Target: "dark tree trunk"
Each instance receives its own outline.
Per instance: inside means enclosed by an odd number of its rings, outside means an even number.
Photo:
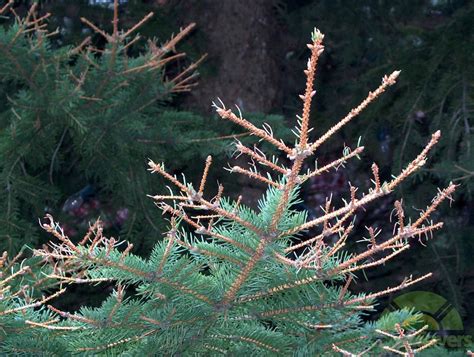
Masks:
[[[183,8],[181,20],[185,23],[196,22],[198,29],[206,40],[206,50],[209,55],[209,61],[216,72],[203,78],[197,88],[192,91],[186,102],[187,106],[203,112],[209,112],[212,101],[220,97],[228,107],[237,104],[243,111],[252,112],[267,112],[275,111],[275,105],[278,101],[281,76],[278,60],[283,56],[280,37],[281,35],[273,7],[274,0],[237,1],[233,0],[200,0],[176,2]]]

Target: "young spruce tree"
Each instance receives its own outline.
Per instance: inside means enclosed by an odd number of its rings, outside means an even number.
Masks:
[[[314,140],[309,139],[309,119],[311,103],[315,93],[313,86],[318,59],[323,51],[323,35],[315,29],[309,47],[311,54],[306,71],[306,89],[302,95],[303,109],[298,117],[295,146],[290,146],[274,136],[269,126],[259,128],[243,117],[239,110],[235,113],[219,102],[213,105],[221,119],[237,124],[286,155],[290,164],[284,165],[255,147],[249,147],[237,142],[236,152],[250,157],[252,165],[248,168],[234,166],[229,171],[246,175],[268,185],[256,211],[244,206],[239,199],[235,201],[225,198],[223,185],[210,194],[205,190],[212,157],[206,160],[201,180],[195,185],[168,172],[164,165],[149,161],[149,170],[170,182],[169,192],[150,197],[170,220],[170,227],[165,240],[157,242],[149,258],[143,259],[133,253],[133,246],[104,236],[101,221],[96,221],[79,243],[73,243],[50,215],[41,226],[56,239],[34,255],[44,263],[41,276],[28,263],[12,265],[5,255],[2,260],[0,325],[2,329],[2,352],[23,355],[45,354],[62,356],[67,354],[188,356],[199,355],[277,355],[314,356],[337,355],[351,356],[395,354],[410,356],[428,351],[437,341],[423,333],[426,327],[416,328],[420,316],[406,310],[390,313],[374,323],[363,323],[362,316],[374,308],[377,298],[411,286],[431,275],[412,276],[381,291],[352,295],[350,286],[360,272],[389,262],[410,248],[410,241],[431,234],[442,227],[442,223],[431,223],[430,216],[444,200],[450,199],[455,188],[453,184],[441,190],[418,218],[406,219],[401,201],[395,203],[396,222],[391,236],[382,239],[376,228],[368,228],[367,237],[356,237],[352,234],[354,214],[369,204],[391,192],[425,163],[429,150],[439,141],[440,133],[436,132],[420,153],[395,177],[387,182],[380,182],[377,164],[373,164],[373,188],[362,194],[348,183],[348,199],[340,203],[327,199],[323,215],[310,220],[306,212],[296,210],[300,185],[313,176],[325,174],[361,154],[363,147],[345,148],[342,157],[327,165],[302,173],[303,163],[317,153],[320,146],[357,115],[396,81],[399,71],[384,77],[380,86],[329,130]],[[117,288],[99,308],[84,307],[75,313],[62,311],[49,304],[72,284],[96,284],[113,281]],[[345,251],[345,241],[358,239],[364,250],[355,253]],[[60,286],[46,297],[34,296],[42,286]],[[303,240],[299,238],[310,229],[320,231],[313,238]],[[127,296],[126,288],[135,288],[136,295]]]

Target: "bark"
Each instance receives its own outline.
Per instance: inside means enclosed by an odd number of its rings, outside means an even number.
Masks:
[[[279,38],[281,34],[273,8],[274,0],[237,1],[233,0],[200,0],[198,1],[181,1],[177,3],[183,8],[182,19],[183,23],[197,22],[197,29],[206,39],[205,51],[209,54],[208,64],[212,66],[215,72],[202,78],[198,87],[192,91],[185,104],[189,107],[204,112],[209,112],[213,100],[219,96],[228,107],[237,104],[244,112],[267,112],[275,111],[275,105],[278,101],[281,76],[278,60],[284,57]],[[172,5],[170,0],[167,5]]]

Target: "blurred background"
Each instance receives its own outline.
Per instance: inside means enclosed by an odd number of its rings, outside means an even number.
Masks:
[[[405,276],[433,272],[434,278],[418,285],[415,289],[434,292],[446,298],[462,315],[466,334],[474,335],[474,152],[474,2],[465,0],[362,0],[358,1],[342,0],[259,0],[251,1],[213,0],[120,0],[119,28],[129,28],[152,10],[155,16],[140,28],[140,34],[161,43],[190,23],[196,23],[195,30],[177,46],[187,56],[171,66],[170,71],[180,71],[207,52],[208,56],[198,67],[200,84],[187,93],[171,93],[159,103],[161,108],[157,115],[172,120],[164,141],[156,144],[156,148],[177,172],[184,170],[190,178],[200,175],[202,158],[211,153],[222,153],[210,182],[222,182],[230,196],[244,195],[247,204],[254,206],[263,187],[242,178],[232,179],[219,170],[229,159],[229,136],[243,134],[233,127],[220,126],[211,109],[211,103],[219,96],[227,106],[238,105],[246,117],[262,122],[270,122],[285,139],[292,140],[288,129],[295,125],[295,115],[302,110],[298,96],[304,88],[304,74],[308,53],[306,45],[315,26],[325,34],[325,50],[318,67],[316,99],[311,119],[315,137],[326,131],[378,86],[383,75],[398,70],[402,71],[397,85],[393,87],[327,144],[317,155],[319,166],[339,156],[345,144],[353,147],[359,142],[366,147],[362,160],[348,163],[345,168],[317,177],[302,188],[304,201],[300,206],[316,216],[327,194],[333,194],[333,203],[348,196],[348,181],[364,192],[370,185],[370,167],[373,161],[377,163],[385,180],[398,173],[423,147],[434,131],[441,130],[442,138],[426,166],[394,195],[374,204],[358,214],[356,235],[367,235],[366,227],[373,226],[381,230],[380,239],[388,239],[392,229],[389,221],[394,200],[401,195],[406,212],[417,216],[441,187],[452,181],[460,185],[450,207],[444,204],[435,217],[445,222],[445,227],[433,237],[420,237],[409,252],[387,266],[360,276],[355,286],[356,290],[378,290],[402,281]],[[29,198],[19,203],[18,213],[34,224],[27,233],[7,224],[14,218],[3,217],[2,237],[35,246],[45,241],[34,222],[43,210],[61,215],[69,234],[80,237],[90,220],[99,215],[109,223],[109,229],[121,238],[134,240],[138,254],[146,255],[154,241],[160,238],[166,223],[152,204],[128,201],[126,184],[120,200],[115,197],[116,186],[106,184],[92,172],[81,173],[63,167],[53,167],[61,178],[48,184],[55,193],[47,202],[39,197],[35,208]],[[104,30],[112,31],[113,0],[61,1],[39,1],[40,13],[50,12],[49,27],[59,32],[51,38],[51,49],[75,46],[90,35],[96,47],[104,46],[104,39],[79,19],[84,17]],[[7,99],[12,83],[4,80],[1,92],[0,141],[9,123]],[[192,135],[186,143],[172,139],[173,127],[182,122],[181,131]],[[13,7],[18,14],[26,14],[31,2],[15,1]],[[4,155],[0,160],[6,184],[10,184],[11,172]],[[54,164],[48,165],[43,169],[37,168],[35,177],[47,176]],[[161,188],[157,180],[143,194],[156,194]],[[146,174],[145,157],[136,157],[138,169]],[[132,57],[147,45],[139,42],[131,50]],[[390,303],[393,296],[380,302],[380,311]],[[57,147],[61,130],[51,148]],[[2,23],[7,26],[10,20],[5,18]],[[28,241],[26,235],[38,237]],[[352,249],[357,249],[356,237]],[[113,167],[108,172],[115,175]]]

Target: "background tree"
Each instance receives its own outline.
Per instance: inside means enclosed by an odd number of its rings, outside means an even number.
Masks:
[[[12,13],[5,7],[5,25],[0,34],[0,73],[1,77],[0,100],[0,177],[4,190],[0,191],[0,222],[1,247],[14,254],[26,243],[34,245],[38,243],[37,219],[47,212],[61,214],[65,230],[72,237],[87,229],[89,219],[101,215],[107,227],[117,234],[128,236],[144,255],[151,250],[146,237],[152,241],[163,234],[158,220],[150,215],[154,205],[146,200],[146,194],[152,192],[152,182],[143,170],[145,157],[182,158],[181,166],[193,167],[193,159],[214,152],[225,152],[230,137],[249,135],[244,132],[234,133],[231,126],[218,128],[205,124],[211,120],[188,112],[175,111],[170,105],[173,94],[188,91],[196,85],[197,67],[204,57],[184,66],[184,53],[176,51],[176,46],[193,29],[194,24],[189,25],[165,42],[144,39],[136,33],[154,14],[149,13],[127,30],[122,30],[119,20],[119,6],[106,12],[113,20],[109,33],[86,18],[80,20],[88,30],[77,47],[61,45],[58,31],[49,31],[46,22],[50,17],[49,13],[37,12],[37,5],[33,5],[22,18],[11,2]],[[258,116],[260,121],[281,122],[277,116]],[[77,38],[65,38],[64,43],[72,42]]]

